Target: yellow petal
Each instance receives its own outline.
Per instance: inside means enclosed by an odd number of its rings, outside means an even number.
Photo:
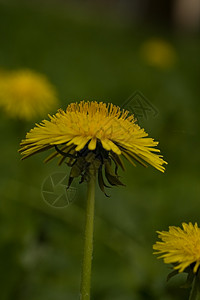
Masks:
[[[96,148],[97,139],[96,138],[92,138],[88,146],[88,149],[91,150],[95,150]]]
[[[84,147],[87,143],[90,138],[91,137],[87,138],[89,137],[82,137],[79,139],[79,143],[78,146],[74,149],[77,151],[79,151],[84,148]]]
[[[101,139],[101,143],[104,149],[108,151],[112,149],[111,148],[108,142],[110,140],[105,139]]]
[[[117,146],[111,141],[109,139],[107,143],[110,145],[111,150],[118,155],[122,154],[121,153],[121,151],[118,146]]]

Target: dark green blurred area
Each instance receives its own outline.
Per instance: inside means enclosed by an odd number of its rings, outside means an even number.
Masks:
[[[92,300],[130,300],[155,299],[164,300],[187,299],[189,291],[179,288],[186,278],[183,274],[166,283],[166,277],[170,271],[169,267],[152,255],[152,245],[157,239],[155,230],[167,230],[170,225],[180,226],[182,222],[199,222],[200,201],[199,166],[199,99],[200,41],[198,36],[178,34],[168,28],[143,25],[134,25],[121,18],[116,18],[108,13],[92,13],[81,7],[49,3],[19,4],[0,2],[0,69],[11,69],[29,68],[45,74],[57,88],[63,109],[72,101],[91,100],[110,102],[121,106],[134,91],[139,90],[158,110],[156,117],[142,118],[138,121],[151,136],[160,142],[159,146],[165,159],[169,163],[164,174],[150,167],[146,169],[138,165],[136,169],[126,163],[127,171],[121,175],[126,187],[114,188],[107,192],[112,196],[108,199],[97,188],[92,288]],[[20,141],[33,126],[34,122],[23,124],[9,119],[1,112],[0,129],[1,133],[0,224],[0,299],[31,300],[78,299],[82,256],[86,186],[76,184],[77,189],[75,201],[66,208],[57,209],[47,205],[41,197],[41,187],[44,179],[54,172],[69,172],[66,166],[58,167],[56,161],[44,165],[42,161],[47,155],[43,153],[22,162],[17,152]],[[177,58],[175,65],[167,70],[151,67],[140,57],[140,46],[151,37],[161,37],[173,45]]]

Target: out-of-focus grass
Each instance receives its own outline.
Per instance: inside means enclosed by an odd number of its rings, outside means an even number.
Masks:
[[[97,300],[186,299],[189,292],[178,288],[186,277],[182,276],[166,284],[165,279],[169,271],[168,267],[152,255],[152,245],[156,239],[155,231],[167,229],[169,225],[180,225],[182,221],[199,221],[199,173],[198,166],[200,142],[199,137],[199,59],[200,43],[198,38],[178,35],[161,28],[131,26],[123,20],[109,20],[109,16],[95,19],[91,12],[87,14],[67,6],[30,5],[9,3],[0,4],[0,69],[31,68],[47,75],[58,91],[64,108],[70,102],[85,99],[112,102],[121,106],[128,96],[136,90],[140,90],[145,96],[159,111],[158,116],[139,120],[149,134],[161,142],[159,146],[169,164],[164,175],[150,167],[146,170],[140,166],[134,168],[126,164],[128,172],[121,174],[126,187],[109,190],[112,198],[107,198],[98,190],[97,195],[92,287],[93,299]],[[6,118],[1,111],[0,129],[1,133],[1,153],[0,250],[1,264],[0,281],[1,299],[49,299],[78,299],[82,253],[84,217],[84,198],[86,186],[78,186],[75,202],[68,207],[60,210],[51,208],[42,201],[40,189],[44,178],[56,171],[66,171],[66,166],[58,167],[55,162],[45,165],[41,162],[46,154],[40,154],[22,163],[17,152],[20,139],[24,137],[27,130],[33,127],[33,123],[22,124]],[[140,47],[144,41],[157,35],[169,41],[176,51],[177,59],[175,66],[168,70],[162,70],[148,66],[141,58]]]

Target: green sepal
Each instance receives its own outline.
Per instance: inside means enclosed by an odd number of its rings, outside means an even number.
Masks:
[[[70,177],[69,176],[67,189],[69,189],[74,179],[74,177]]]
[[[104,187],[104,186],[110,188],[110,187],[105,184],[102,173],[102,166],[101,166],[98,171],[98,180],[99,186],[102,192],[104,193],[106,197],[110,197],[110,196],[106,194]]]
[[[107,162],[105,165],[105,174],[106,178],[111,185],[113,186],[122,185],[120,186],[125,186],[118,178],[117,176],[112,173],[112,170],[110,164]]]
[[[113,160],[117,162],[117,163],[121,168],[124,172],[125,171],[125,167],[122,160],[119,155],[118,155],[113,152],[111,152],[111,156]]]
[[[190,271],[188,273],[186,281],[181,287],[182,288],[190,288],[192,285],[194,279],[196,275],[191,268]]]
[[[178,274],[178,270],[174,270],[168,274],[167,278],[167,282],[173,277]]]
[[[198,276],[198,283],[199,281],[198,288],[199,292],[200,290],[200,273],[198,270],[197,273],[194,273],[193,270],[193,266],[194,268],[193,264],[191,265],[184,270],[184,274],[185,273],[189,274],[187,276],[186,282],[182,285],[179,287],[184,288],[191,288],[193,284],[195,277],[197,278]],[[168,281],[173,277],[178,274],[179,274],[178,270],[173,270],[173,271],[169,273],[167,277],[167,281]],[[175,266],[176,266],[176,264],[172,264]]]
[[[80,160],[76,162],[72,167],[70,173],[70,177],[77,177],[81,175],[83,168],[83,164]]]

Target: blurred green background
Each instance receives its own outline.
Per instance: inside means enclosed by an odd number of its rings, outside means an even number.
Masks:
[[[166,2],[159,6],[157,1],[153,1],[154,6],[148,6],[146,0],[140,7],[131,5],[131,1],[108,1],[96,2],[85,1],[0,1],[0,69],[12,70],[24,68],[29,68],[46,75],[57,90],[63,109],[71,102],[83,100],[93,100],[109,102],[122,106],[128,97],[138,89],[158,112],[156,116],[150,114],[146,119],[143,113],[138,122],[150,135],[160,142],[159,146],[168,164],[164,175],[151,167],[146,169],[139,165],[135,168],[126,163],[126,172],[120,174],[127,187],[118,187],[108,191],[111,197],[107,199],[97,187],[92,287],[92,299],[99,300],[158,300],[188,299],[189,290],[179,288],[185,279],[185,274],[180,275],[166,283],[167,274],[171,271],[170,267],[152,255],[152,245],[157,239],[156,230],[167,230],[169,225],[180,226],[183,221],[199,222],[200,201],[199,166],[199,99],[200,43],[198,27],[178,21],[172,7],[165,9]],[[79,298],[80,273],[82,257],[86,185],[75,183],[76,193],[74,201],[66,207],[59,210],[46,204],[41,195],[41,186],[45,179],[54,172],[69,172],[66,166],[58,167],[56,160],[46,165],[42,162],[48,153],[42,153],[22,162],[17,152],[20,141],[39,119],[22,124],[15,120],[9,119],[1,110],[0,115],[1,147],[0,204],[0,299],[59,300],[67,299],[74,300]],[[142,53],[141,49],[146,42],[153,39],[163,39],[174,52],[174,60],[166,66],[151,64]]]

